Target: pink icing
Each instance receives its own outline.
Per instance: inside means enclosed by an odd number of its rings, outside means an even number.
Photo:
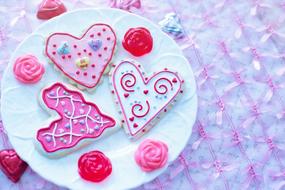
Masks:
[[[135,136],[145,131],[149,126],[151,127],[154,125],[150,123],[162,112],[165,112],[168,105],[174,101],[178,94],[183,92],[182,87],[183,80],[181,80],[177,73],[167,70],[161,71],[148,78],[144,76],[144,72],[141,66],[128,61],[123,61],[117,65],[112,74],[112,84],[114,87],[114,93],[118,99],[118,103],[122,112],[124,119],[124,125],[126,125],[131,136]],[[158,102],[158,98],[163,98],[161,99]],[[167,96],[166,100],[164,96]]]
[[[40,19],[46,20],[52,18],[61,14],[65,12],[66,12],[66,8],[63,3],[59,0],[43,0],[41,4],[40,3],[39,8],[37,13],[37,17]]]
[[[25,55],[20,57],[15,61],[15,63],[13,69],[16,79],[24,83],[29,84],[35,83],[39,81],[42,77],[45,71],[44,67],[38,60],[35,56],[31,55]]]
[[[146,101],[146,107],[147,107],[145,112],[140,113],[136,113],[135,109],[136,110],[142,110],[143,108],[144,107],[140,104],[137,104],[139,103],[133,105],[131,109],[132,110],[132,114],[136,117],[140,118],[145,116],[149,113],[150,109],[150,105],[148,101]],[[136,109],[137,108],[139,109]]]
[[[50,36],[47,40],[46,47],[46,54],[59,69],[68,77],[79,84],[85,87],[89,88],[93,88],[97,85],[101,78],[105,70],[112,58],[114,51],[116,43],[116,36],[114,32],[110,26],[105,24],[94,24],[79,38],[67,33],[55,33]],[[101,45],[97,50],[92,49],[88,43],[93,40],[94,41],[100,41]],[[59,49],[63,43],[67,44],[69,51],[67,54],[60,54]],[[90,60],[86,67],[82,68],[78,67],[77,62],[81,59]]]
[[[168,88],[166,84],[158,85],[157,84],[162,80],[166,81],[166,83],[168,83],[172,88],[173,84],[168,78],[166,78],[163,77],[159,79],[155,82],[154,87],[156,93],[161,94],[166,94],[168,90]]]
[[[80,141],[87,138],[91,138],[96,139],[101,136],[105,129],[115,126],[115,120],[112,118],[101,113],[99,109],[95,104],[90,102],[86,102],[82,94],[76,91],[72,91],[62,84],[60,83],[56,83],[43,90],[42,95],[43,103],[50,109],[56,111],[60,118],[55,120],[51,121],[48,127],[40,129],[37,134],[37,139],[42,145],[46,152],[54,152],[61,149],[67,149],[76,146],[78,143]]]
[[[158,141],[147,139],[141,143],[135,153],[135,160],[142,170],[146,172],[150,172],[157,169],[162,168],[166,163],[168,159],[168,148],[166,144],[160,141]]]

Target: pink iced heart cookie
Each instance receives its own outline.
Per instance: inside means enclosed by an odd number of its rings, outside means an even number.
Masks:
[[[150,77],[146,77],[144,72],[141,66],[129,61],[123,61],[116,66],[112,73],[111,77],[112,85],[115,89],[112,92],[116,95],[116,103],[119,105],[120,111],[123,117],[123,123],[126,131],[133,137],[137,137],[141,135],[153,126],[163,113],[167,112],[167,110],[176,100],[179,94],[183,93],[182,86],[183,82],[177,74],[165,68],[165,70],[156,73]]]
[[[94,88],[99,82],[104,72],[111,60],[114,53],[116,42],[116,36],[113,30],[109,25],[103,24],[94,24],[79,38],[67,33],[55,33],[48,37],[46,45],[46,54],[57,67],[60,70],[70,79],[80,85],[86,88]]]
[[[70,152],[80,141],[89,139],[97,139],[102,136],[102,133],[109,128],[114,127],[116,123],[114,119],[101,113],[98,107],[93,103],[86,101],[83,96],[80,92],[71,90],[61,83],[56,83],[48,87],[43,89],[42,94],[42,102],[45,106],[51,110],[53,110],[58,114],[49,123],[48,127],[40,129],[37,133],[37,141],[40,142],[45,152],[49,153],[53,153],[57,151],[62,150],[59,152]]]

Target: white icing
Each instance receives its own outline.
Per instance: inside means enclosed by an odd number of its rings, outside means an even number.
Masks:
[[[5,126],[10,140],[17,152],[24,160],[28,162],[31,168],[45,178],[59,185],[74,189],[83,189],[87,190],[100,189],[109,190],[118,189],[127,189],[135,187],[153,179],[163,172],[165,168],[147,174],[143,173],[137,166],[133,158],[135,150],[141,141],[147,138],[160,140],[166,143],[169,148],[169,162],[172,162],[177,157],[188,141],[196,115],[197,99],[195,92],[195,83],[193,74],[189,65],[178,46],[157,27],[147,20],[120,10],[110,9],[88,9],[68,13],[46,22],[17,48],[2,79],[2,91],[1,108],[3,120]],[[34,137],[37,131],[50,116],[40,106],[36,97],[39,95],[40,89],[49,84],[57,81],[67,83],[67,80],[63,77],[48,63],[48,59],[44,55],[44,38],[55,32],[68,32],[79,36],[86,28],[97,22],[104,22],[111,25],[114,29],[118,37],[118,43],[117,52],[113,60],[116,62],[128,58],[132,58],[143,64],[146,73],[161,70],[165,67],[178,71],[185,81],[184,89],[185,93],[177,103],[173,109],[168,113],[172,117],[164,117],[153,127],[151,131],[137,141],[131,143],[122,128],[108,138],[101,139],[75,152],[68,156],[55,160],[44,156],[34,149]],[[96,149],[101,151],[112,160],[113,173],[103,183],[90,183],[81,179],[78,174],[77,162],[79,157],[84,153]],[[133,57],[121,47],[121,41],[125,32],[129,27],[143,26],[147,27],[155,38],[153,52],[139,58]],[[40,62],[45,64],[46,72],[40,82],[34,85],[24,85],[19,83],[13,76],[12,67],[14,62],[17,57],[27,53],[35,54]],[[109,88],[108,77],[104,76],[103,81],[93,93],[84,92],[85,96],[89,97],[88,101],[91,100],[98,105],[102,112],[115,118],[117,122],[121,121],[118,113]]]

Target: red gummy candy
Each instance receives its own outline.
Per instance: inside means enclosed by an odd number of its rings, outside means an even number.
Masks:
[[[66,8],[63,3],[59,0],[43,0],[41,4],[39,5],[39,9],[37,13],[37,17],[40,19],[47,20],[54,17],[59,15],[67,11]]]
[[[90,181],[95,182],[99,182],[103,180],[109,176],[111,174],[112,170],[112,166],[110,161],[108,157],[105,156],[102,152],[98,151],[93,151],[86,153],[81,156],[78,162],[78,168],[80,176],[84,179]]]
[[[125,33],[124,38],[122,44],[125,49],[133,55],[138,57],[148,53],[152,50],[153,46],[153,40],[151,34],[147,29],[142,27],[137,27],[139,28],[131,28]]]

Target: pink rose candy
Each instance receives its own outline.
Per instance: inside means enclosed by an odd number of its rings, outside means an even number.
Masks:
[[[45,71],[44,67],[38,60],[35,56],[31,55],[26,55],[19,57],[15,62],[13,69],[15,76],[16,79],[23,83],[28,84],[32,84],[38,82],[42,77]]]
[[[147,139],[141,143],[135,153],[135,160],[142,170],[146,172],[150,172],[157,169],[162,168],[166,163],[168,159],[168,148],[166,144],[160,141],[158,141]]]

